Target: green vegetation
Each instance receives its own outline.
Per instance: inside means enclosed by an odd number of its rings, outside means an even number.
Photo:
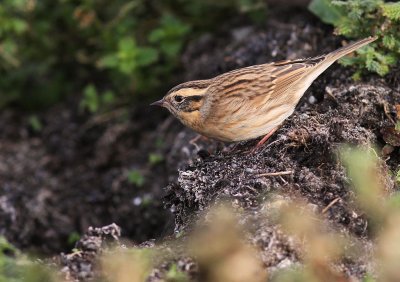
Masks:
[[[366,1],[362,0],[336,1],[332,0],[314,0],[309,4],[309,9],[326,23],[334,25],[336,33],[352,39],[358,38],[362,38],[374,35],[379,37],[377,41],[362,48],[357,51],[357,56],[343,58],[340,62],[344,65],[356,65],[357,71],[354,75],[355,79],[360,78],[363,68],[376,73],[382,76],[388,73],[391,66],[395,65],[400,58],[400,2],[385,2],[382,0],[370,0]]]
[[[175,263],[170,266],[168,271],[166,274],[166,281],[169,282],[188,282],[189,280],[188,276],[183,272],[179,270],[177,265]]]
[[[0,282],[18,282],[22,281],[27,282],[45,282],[56,281],[55,277],[49,269],[43,265],[32,261],[28,259],[17,251],[4,237],[0,237]]]
[[[72,246],[76,245],[75,244],[80,238],[81,237],[79,233],[75,231],[71,233],[70,233],[68,237],[68,245]]]
[[[77,1],[73,0],[4,0],[0,6],[0,108],[12,104],[33,110],[51,105],[68,95],[83,93],[81,108],[93,113],[104,109],[118,101],[132,101],[139,96],[154,93],[155,89],[165,91],[179,66],[179,56],[186,41],[191,37],[196,36],[213,28],[229,16],[235,17],[239,14],[245,14],[254,19],[266,16],[263,10],[265,3],[261,0],[207,1],[169,0],[165,1],[153,0],[118,0],[114,1],[96,0]]]
[[[163,155],[156,153],[150,153],[149,156],[149,163],[152,165],[156,165],[162,162],[164,159]]]
[[[400,185],[400,171],[399,169],[396,173],[396,174],[395,178],[398,185]]]
[[[139,187],[143,186],[145,179],[141,172],[137,170],[132,170],[128,172],[128,179],[129,183],[134,184]]]
[[[31,115],[28,120],[30,127],[34,132],[40,132],[42,130],[43,126],[39,118],[35,115]]]

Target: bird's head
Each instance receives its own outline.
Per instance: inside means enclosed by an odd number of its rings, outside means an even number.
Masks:
[[[207,90],[210,85],[210,80],[199,80],[197,81],[192,81],[180,84],[171,89],[164,97],[164,98],[151,104],[167,108],[170,112],[182,122],[186,125],[193,127],[195,123],[200,123],[201,115],[200,111],[204,103],[206,96]]]

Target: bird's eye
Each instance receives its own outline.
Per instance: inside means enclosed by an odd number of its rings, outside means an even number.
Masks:
[[[178,95],[174,97],[174,99],[177,103],[181,103],[184,99],[182,96]]]

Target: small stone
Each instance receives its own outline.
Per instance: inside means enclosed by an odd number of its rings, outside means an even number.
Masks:
[[[394,147],[388,144],[386,144],[382,149],[382,155],[387,156],[391,154],[394,150]]]
[[[317,102],[317,98],[316,100],[315,96],[311,95],[310,97],[309,95],[308,102],[311,104],[315,104]]]
[[[278,263],[276,267],[279,269],[282,269],[290,267],[293,263],[289,258],[286,258],[284,259],[280,262]]]
[[[142,201],[142,198],[140,197],[135,197],[132,201],[133,205],[137,206],[141,205]]]

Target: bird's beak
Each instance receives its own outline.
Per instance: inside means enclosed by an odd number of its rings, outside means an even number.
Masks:
[[[160,107],[164,106],[164,99],[162,99],[160,100],[155,102],[149,105],[152,106],[162,106]]]

